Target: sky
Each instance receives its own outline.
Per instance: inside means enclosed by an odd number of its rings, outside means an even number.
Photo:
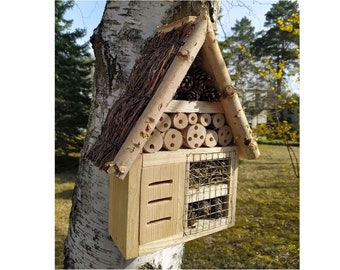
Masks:
[[[241,20],[245,16],[252,21],[252,24],[255,28],[255,32],[262,31],[265,20],[265,15],[270,9],[273,3],[277,3],[279,0],[222,0],[221,7],[221,19],[219,23],[217,23],[217,38],[221,40],[225,39],[225,36],[230,36],[232,33],[231,29],[235,24],[237,20]],[[79,28],[86,29],[86,36],[78,41],[81,45],[82,44],[89,40],[94,30],[98,25],[102,17],[106,1],[102,0],[83,0],[81,1],[77,0],[73,8],[68,10],[65,15],[65,19],[73,19],[73,24],[72,29]],[[299,83],[297,83],[295,78],[288,81],[288,87],[294,92],[299,93]]]
[[[260,31],[263,27],[265,19],[265,13],[269,11],[272,4],[277,2],[277,0],[230,0],[228,1],[222,0],[221,9],[222,7],[222,14],[221,23],[227,36],[231,35],[231,31],[230,28],[235,25],[236,20],[241,20],[245,15],[252,21],[252,25],[255,27],[255,31]],[[98,25],[102,17],[106,1],[102,0],[83,0],[81,1],[75,1],[74,7],[66,12],[65,17],[67,19],[73,19],[73,28],[85,28],[87,32],[86,36],[78,42],[82,43],[88,41],[94,30]],[[219,39],[224,39],[224,34],[220,24],[218,24],[217,34]]]

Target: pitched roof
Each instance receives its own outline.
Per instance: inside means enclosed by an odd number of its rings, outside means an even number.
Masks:
[[[191,16],[159,28],[156,34],[149,42],[142,56],[136,63],[130,75],[128,84],[125,92],[113,105],[109,112],[102,128],[102,132],[88,153],[87,158],[92,161],[95,165],[109,173],[113,173],[122,179],[126,176],[136,157],[140,153],[170,101],[172,100],[179,86],[199,52],[200,54],[202,68],[212,77],[215,86],[220,93],[220,102],[222,106],[227,120],[233,133],[235,144],[239,146],[240,156],[249,159],[253,159],[259,157],[259,151],[237,95],[236,91],[233,86],[215,36],[213,26],[205,10],[197,17]]]

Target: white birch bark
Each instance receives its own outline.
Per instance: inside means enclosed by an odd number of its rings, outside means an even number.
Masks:
[[[176,269],[180,268],[183,252],[183,244],[162,250],[152,254],[128,260],[124,258],[112,240],[108,232],[109,175],[91,164],[85,157],[85,155],[100,133],[103,124],[109,109],[124,88],[131,70],[145,41],[154,34],[156,28],[170,21],[189,15],[197,15],[199,3],[172,1],[108,1],[101,22],[94,32],[91,41],[96,57],[95,67],[93,96],[87,130],[87,134],[81,155],[79,169],[73,196],[68,235],[65,241],[65,259],[64,264],[65,268],[99,268],[103,269],[114,268],[144,268],[149,267],[167,269],[172,268]],[[220,0],[216,1],[215,12],[219,10]]]

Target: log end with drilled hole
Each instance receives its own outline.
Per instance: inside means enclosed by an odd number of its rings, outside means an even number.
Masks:
[[[192,125],[197,123],[198,119],[198,117],[196,113],[190,113],[187,115],[188,119],[188,123]]]
[[[171,126],[171,119],[169,115],[165,113],[163,113],[159,121],[156,126],[156,127],[160,132],[164,132],[168,130]]]
[[[154,130],[151,134],[151,136],[146,143],[143,148],[144,152],[151,153],[157,152],[158,151],[162,148],[163,144],[163,138],[160,132],[156,129],[154,129]]]
[[[180,129],[180,130],[186,128],[188,124],[188,118],[186,114],[184,113],[173,113],[175,114],[171,114],[170,119],[171,117],[171,124],[173,128]]]
[[[212,123],[215,129],[216,128],[220,128],[224,126],[225,122],[225,118],[223,114],[221,113],[217,114],[213,114],[212,117]]]
[[[168,129],[163,135],[163,147],[167,150],[171,151],[175,151],[179,149],[182,145],[183,144],[183,140],[182,135],[180,131],[172,128]]]
[[[206,130],[204,126],[200,124],[196,124],[194,125],[190,125],[182,131],[183,137],[183,143],[186,147],[191,148],[197,148],[201,146],[204,142],[206,135]]]
[[[214,130],[206,130],[206,135],[203,145],[207,147],[213,147],[217,145],[218,141],[218,135],[216,131]]]
[[[209,126],[211,124],[212,118],[211,120],[211,115],[207,113],[202,113],[204,114],[199,114],[198,117],[198,123],[204,126],[205,127]]]
[[[219,129],[218,130],[218,144],[221,146],[226,146],[230,144],[232,140],[232,133],[231,128],[227,125],[225,125]]]

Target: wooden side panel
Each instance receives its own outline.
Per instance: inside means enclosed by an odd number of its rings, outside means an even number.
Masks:
[[[139,215],[140,185],[140,180],[142,159],[140,154],[136,159],[134,164],[124,181],[113,175],[110,176],[110,190],[109,213],[109,232],[113,240],[126,259],[127,258],[138,257]]]
[[[175,163],[142,168],[141,195],[140,226],[140,244],[142,245],[150,242],[181,233],[183,229],[184,186],[185,172],[185,162],[180,163]]]

